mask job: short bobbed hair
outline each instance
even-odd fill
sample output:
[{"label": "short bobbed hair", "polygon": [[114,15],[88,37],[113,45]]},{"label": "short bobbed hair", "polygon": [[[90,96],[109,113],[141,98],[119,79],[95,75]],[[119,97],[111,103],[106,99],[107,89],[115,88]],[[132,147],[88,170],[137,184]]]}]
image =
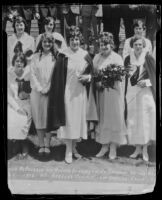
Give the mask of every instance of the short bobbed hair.
[{"label": "short bobbed hair", "polygon": [[15,66],[15,62],[18,57],[24,64],[24,66],[25,68],[27,64],[27,60],[25,55],[21,52],[19,53],[14,54],[12,61],[12,66]]},{"label": "short bobbed hair", "polygon": [[27,24],[24,18],[20,16],[18,16],[14,19],[13,24],[14,33],[16,33],[16,31],[15,24],[18,23],[24,23],[25,29],[24,31],[26,32],[27,30]]},{"label": "short bobbed hair", "polygon": [[46,17],[43,22],[42,25],[42,32],[45,32],[45,25],[47,25],[52,21],[53,21],[53,25],[54,25],[52,32],[54,32],[56,24],[55,25],[56,19],[57,18],[50,17]]},{"label": "short bobbed hair", "polygon": [[145,43],[144,37],[140,36],[135,36],[131,38],[130,43],[130,47],[133,48],[133,44],[138,40],[142,40],[143,46],[144,49],[146,46],[146,41]]}]

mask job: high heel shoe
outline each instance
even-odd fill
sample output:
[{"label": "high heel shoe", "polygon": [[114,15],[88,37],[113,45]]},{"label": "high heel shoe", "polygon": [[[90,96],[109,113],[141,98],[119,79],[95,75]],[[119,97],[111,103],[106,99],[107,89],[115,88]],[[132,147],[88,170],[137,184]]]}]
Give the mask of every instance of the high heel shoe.
[{"label": "high heel shoe", "polygon": [[44,147],[43,145],[43,147],[39,147],[38,153],[41,155],[42,154],[45,152]]},{"label": "high heel shoe", "polygon": [[110,147],[109,159],[112,160],[116,159],[117,155],[116,157],[116,146],[113,144],[111,144]]},{"label": "high heel shoe", "polygon": [[65,161],[67,164],[71,164],[72,162],[72,153],[70,152],[68,153],[66,153],[65,157]]},{"label": "high heel shoe", "polygon": [[46,154],[50,154],[50,152],[51,152],[49,147],[45,147],[44,150],[44,151]]},{"label": "high heel shoe", "polygon": [[147,162],[149,161],[149,155],[148,157],[147,147],[144,146],[143,148],[142,155],[143,160]]},{"label": "high heel shoe", "polygon": [[74,157],[78,159],[82,158],[82,154],[81,156],[76,149],[77,148],[73,148],[73,153]]},{"label": "high heel shoe", "polygon": [[141,151],[141,148],[140,147],[136,147],[135,152],[129,156],[131,157],[129,158],[138,158],[136,157],[142,153]]},{"label": "high heel shoe", "polygon": [[108,146],[107,145],[103,145],[99,153],[97,154],[96,155],[97,158],[104,156],[105,154],[108,150]]}]

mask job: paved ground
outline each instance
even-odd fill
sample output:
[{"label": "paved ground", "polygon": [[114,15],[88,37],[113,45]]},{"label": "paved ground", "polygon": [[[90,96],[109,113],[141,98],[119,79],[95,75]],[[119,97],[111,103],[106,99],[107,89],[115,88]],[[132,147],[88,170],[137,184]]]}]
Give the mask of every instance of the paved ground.
[{"label": "paved ground", "polygon": [[149,147],[150,161],[147,163],[143,162],[140,157],[136,160],[128,158],[133,151],[133,147],[124,146],[118,149],[118,158],[114,161],[108,160],[107,154],[105,157],[98,159],[93,156],[100,150],[100,145],[91,140],[81,142],[78,146],[78,151],[84,156],[81,160],[76,160],[71,164],[69,165],[64,162],[65,145],[52,148],[51,156],[40,158],[37,154],[37,149],[30,143],[30,156],[25,160],[15,160],[13,154],[8,161],[8,183],[12,193],[29,194],[101,194],[134,194],[151,192],[154,187],[156,179],[155,158],[153,147]]}]

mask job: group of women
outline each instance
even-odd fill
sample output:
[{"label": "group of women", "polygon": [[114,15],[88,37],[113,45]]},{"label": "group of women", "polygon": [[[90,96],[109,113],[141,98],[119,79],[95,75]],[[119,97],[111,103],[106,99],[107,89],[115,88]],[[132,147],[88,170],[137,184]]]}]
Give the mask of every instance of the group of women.
[{"label": "group of women", "polygon": [[[57,137],[65,141],[66,146],[65,159],[66,163],[72,163],[73,155],[77,158],[81,157],[76,148],[78,142],[82,139],[87,139],[87,134],[88,130],[87,125],[90,122],[95,124],[96,141],[103,145],[100,151],[95,157],[102,157],[109,150],[109,159],[116,159],[116,150],[118,146],[127,144],[136,146],[135,152],[130,156],[135,159],[140,153],[145,161],[149,160],[147,149],[150,142],[155,140],[156,131],[155,118],[155,99],[156,93],[155,88],[155,59],[148,53],[145,39],[138,30],[130,40],[129,45],[130,50],[124,59],[114,51],[114,43],[112,33],[105,32],[100,35],[99,46],[99,52],[95,55],[93,60],[87,51],[80,47],[80,42],[82,35],[78,27],[70,27],[67,39],[67,46],[62,36],[58,33],[54,32],[55,23],[53,18],[47,17],[44,22],[45,33],[38,36],[35,45],[34,40],[31,36],[24,32],[26,23],[22,17],[18,17],[13,24],[15,33],[8,38],[8,135],[8,139],[17,140],[23,140],[27,137],[31,122],[33,120],[39,140],[39,148],[38,153],[42,155],[50,153],[50,141],[52,132],[57,130]],[[125,66],[131,72],[123,78],[123,82],[115,81],[114,89],[103,87],[100,81],[95,81],[94,74],[112,64]],[[26,156],[23,141],[22,143],[22,155]],[[138,22],[135,27],[140,29],[142,25]]]}]

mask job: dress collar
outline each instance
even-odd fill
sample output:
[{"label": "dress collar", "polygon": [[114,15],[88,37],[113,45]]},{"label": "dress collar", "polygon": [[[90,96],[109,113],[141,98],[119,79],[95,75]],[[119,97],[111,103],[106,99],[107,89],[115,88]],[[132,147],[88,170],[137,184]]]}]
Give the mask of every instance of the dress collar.
[{"label": "dress collar", "polygon": [[139,66],[144,64],[145,60],[145,58],[146,52],[144,51],[143,50],[141,54],[138,58],[138,60],[135,55],[134,50],[130,53],[130,60],[131,64]]}]

